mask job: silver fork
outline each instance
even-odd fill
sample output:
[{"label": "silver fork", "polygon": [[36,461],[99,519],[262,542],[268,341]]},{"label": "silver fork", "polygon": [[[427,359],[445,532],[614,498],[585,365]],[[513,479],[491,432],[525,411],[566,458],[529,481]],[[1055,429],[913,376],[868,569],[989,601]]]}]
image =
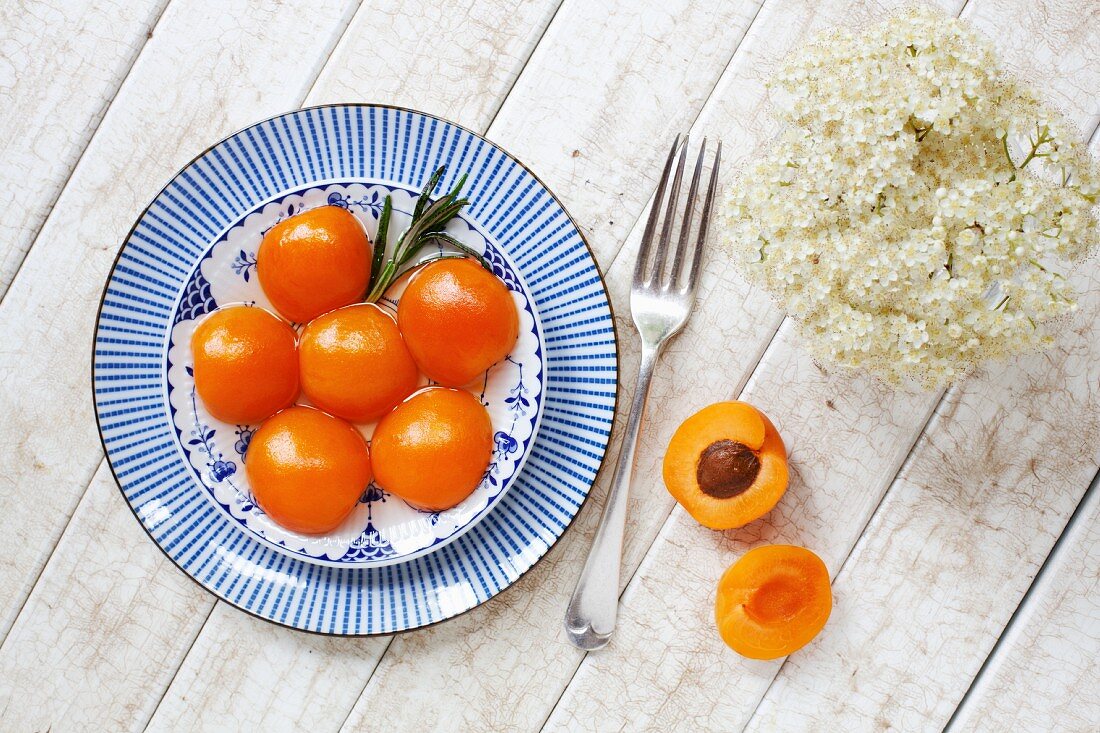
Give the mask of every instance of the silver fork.
[{"label": "silver fork", "polygon": [[[632,317],[640,335],[642,350],[639,380],[633,398],[621,450],[596,535],[565,615],[566,632],[572,644],[583,650],[597,650],[608,643],[616,624],[623,538],[627,505],[641,425],[644,418],[651,377],[663,345],[686,324],[693,307],[716,185],[722,146],[718,143],[697,234],[691,247],[691,228],[706,148],[705,138],[700,149],[688,191],[678,238],[669,267],[669,253],[687,155],[688,139],[677,136],[667,159],[644,232],[633,279],[630,302]],[[675,165],[663,223],[658,238],[657,225],[675,160]],[[690,265],[685,278],[683,271],[689,248],[693,250]]]}]

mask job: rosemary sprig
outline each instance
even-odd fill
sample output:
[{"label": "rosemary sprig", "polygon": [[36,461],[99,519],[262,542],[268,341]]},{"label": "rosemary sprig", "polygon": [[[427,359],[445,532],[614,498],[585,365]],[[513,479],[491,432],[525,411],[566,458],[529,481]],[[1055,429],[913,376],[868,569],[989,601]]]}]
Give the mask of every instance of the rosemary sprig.
[{"label": "rosemary sprig", "polygon": [[482,256],[443,231],[448,222],[457,215],[469,202],[458,195],[466,181],[466,175],[462,176],[449,192],[433,201],[431,196],[447,168],[443,165],[433,173],[423,188],[415,204],[410,224],[398,240],[390,258],[385,260],[388,236],[388,228],[392,207],[391,196],[386,196],[380,220],[366,302],[376,302],[423,247],[433,242],[443,242],[476,259],[489,269]]}]

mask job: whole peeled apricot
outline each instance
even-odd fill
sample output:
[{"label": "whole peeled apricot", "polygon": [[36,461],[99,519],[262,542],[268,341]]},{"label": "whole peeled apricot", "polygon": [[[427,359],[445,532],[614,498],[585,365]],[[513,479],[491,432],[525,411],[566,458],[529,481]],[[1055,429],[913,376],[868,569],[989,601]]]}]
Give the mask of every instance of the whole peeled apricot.
[{"label": "whole peeled apricot", "polygon": [[369,280],[372,256],[371,244],[360,222],[344,208],[328,205],[300,212],[278,223],[264,235],[257,254],[257,272],[261,286],[274,308],[283,316],[297,323],[306,323],[318,315],[360,300],[365,293]]},{"label": "whole peeled apricot", "polygon": [[719,581],[715,607],[716,624],[723,641],[739,654],[752,659],[769,660],[790,654],[809,643],[826,624],[832,610],[832,597],[829,573],[823,561],[809,549],[788,545],[771,545],[756,548],[748,552],[728,569]]},{"label": "whole peeled apricot", "polygon": [[376,483],[383,489],[420,508],[437,511],[455,506],[469,496],[479,485],[491,460],[493,443],[492,425],[486,408],[471,394],[464,390],[431,386],[416,393],[398,406],[378,423],[372,438],[372,460]]},{"label": "whole peeled apricot", "polygon": [[299,354],[302,391],[317,407],[339,417],[356,422],[374,421],[388,412],[416,389],[419,375],[393,317],[376,305],[364,303],[347,306],[317,317],[304,328],[299,339]]},{"label": "whole peeled apricot", "polygon": [[293,531],[310,534],[324,533],[335,529],[353,509],[371,480],[371,464],[368,446],[361,434],[350,423],[309,407],[295,406],[278,413],[264,422],[251,438],[246,455],[245,466],[253,494],[259,506],[277,523]]},{"label": "whole peeled apricot", "polygon": [[449,258],[430,262],[413,275],[398,304],[398,324],[414,360],[425,375],[442,385],[456,387],[468,384],[510,353],[518,338],[519,322],[516,307],[510,292],[503,282],[471,259]]},{"label": "whole peeled apricot", "polygon": [[293,403],[298,394],[299,376],[295,334],[289,324],[263,309],[240,305],[221,308],[204,317],[197,325],[191,337],[191,348],[196,391],[210,414],[223,422],[242,424],[257,423]]},{"label": "whole peeled apricot", "polygon": [[663,476],[668,491],[700,524],[715,529],[729,529],[743,526],[761,517],[774,507],[788,487],[789,477],[785,445],[771,421],[760,411],[745,402],[732,401],[713,404],[697,412],[682,423],[671,439],[663,462]]}]

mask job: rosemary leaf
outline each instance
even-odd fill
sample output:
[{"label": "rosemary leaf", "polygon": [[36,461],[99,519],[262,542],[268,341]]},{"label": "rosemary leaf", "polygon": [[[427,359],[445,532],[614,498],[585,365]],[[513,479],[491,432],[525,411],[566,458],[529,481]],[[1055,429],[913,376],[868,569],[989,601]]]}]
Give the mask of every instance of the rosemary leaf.
[{"label": "rosemary leaf", "polygon": [[458,250],[466,256],[476,259],[487,271],[492,272],[491,267],[481,254],[449,235],[441,232],[425,235],[425,245],[437,240],[441,241]]},{"label": "rosemary leaf", "polygon": [[446,166],[441,166],[431,176],[423,188],[414,208],[413,217],[414,219],[418,218],[425,207],[430,201],[430,196],[438,184],[446,169]]},{"label": "rosemary leaf", "polygon": [[388,239],[388,226],[392,211],[392,199],[388,194],[384,200],[379,222],[368,285],[368,293],[377,281],[385,259]]}]

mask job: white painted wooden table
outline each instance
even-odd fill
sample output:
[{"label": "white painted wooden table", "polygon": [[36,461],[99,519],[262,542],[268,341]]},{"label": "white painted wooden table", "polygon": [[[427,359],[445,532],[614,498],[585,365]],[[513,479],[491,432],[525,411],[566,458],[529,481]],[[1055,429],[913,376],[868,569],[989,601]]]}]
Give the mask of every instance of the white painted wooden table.
[{"label": "white painted wooden table", "polygon": [[[668,142],[680,130],[722,136],[733,169],[773,132],[762,85],[784,53],[824,26],[875,19],[896,0],[456,0],[448,4],[386,0],[4,0],[0,9],[0,518],[0,731],[137,730],[741,730],[1098,730],[1100,721],[1100,490],[1088,490],[1100,460],[1100,263],[1088,262],[1074,278],[1085,294],[1079,314],[1050,353],[992,366],[936,396],[895,394],[868,380],[818,369],[775,307],[717,256],[707,266],[698,311],[659,369],[630,512],[620,628],[610,648],[586,656],[565,643],[561,617],[599,514],[607,471],[572,530],[516,588],[453,622],[395,638],[331,639],[276,628],[216,601],[169,563],[133,520],[102,461],[89,388],[89,345],[100,289],[126,230],[159,187],[206,145],[257,119],[306,104],[371,100],[423,109],[485,133],[530,165],[563,200],[585,231],[605,272],[620,316],[622,375],[634,374],[639,356],[628,321],[627,286],[642,217]],[[769,518],[737,532],[710,533],[677,509],[658,479],[661,452],[676,424],[706,403],[740,395],[766,408],[792,446],[792,488]],[[835,612],[821,637],[785,662],[746,662],[724,647],[712,627],[712,595],[721,571],[754,544],[780,541],[806,545],[821,554],[834,576]],[[1096,0],[938,0],[993,38],[1012,69],[1033,77],[1100,151],[1100,3]]]}]

